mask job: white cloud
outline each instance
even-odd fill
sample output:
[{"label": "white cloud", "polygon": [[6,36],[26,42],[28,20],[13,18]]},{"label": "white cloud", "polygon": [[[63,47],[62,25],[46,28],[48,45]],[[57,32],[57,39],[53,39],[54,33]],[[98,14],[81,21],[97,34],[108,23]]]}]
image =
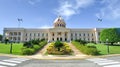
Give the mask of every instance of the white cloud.
[{"label": "white cloud", "polygon": [[40,27],[38,27],[43,29],[54,28],[52,26],[44,25]]},{"label": "white cloud", "polygon": [[100,17],[108,19],[116,19],[120,18],[120,0],[104,0],[100,3],[104,5],[105,5],[105,6],[101,8],[99,13],[96,14],[98,18],[99,17]]},{"label": "white cloud", "polygon": [[[60,2],[60,6],[56,9],[55,9],[57,16],[58,14],[63,16],[67,18],[68,18],[73,15],[81,13],[79,12],[83,10],[80,8],[85,8],[91,5],[96,1],[94,0],[61,0]],[[64,2],[63,3],[63,1],[64,1]]]},{"label": "white cloud", "polygon": [[40,2],[42,0],[28,0],[28,2],[30,5],[34,5]]}]

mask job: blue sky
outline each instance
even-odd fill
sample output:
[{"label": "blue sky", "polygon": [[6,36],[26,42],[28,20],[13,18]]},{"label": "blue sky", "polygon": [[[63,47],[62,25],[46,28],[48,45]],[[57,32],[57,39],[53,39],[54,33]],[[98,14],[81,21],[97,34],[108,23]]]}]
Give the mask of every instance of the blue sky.
[{"label": "blue sky", "polygon": [[[68,28],[96,28],[120,27],[120,0],[0,0],[0,34],[4,33],[3,32],[3,28],[8,27],[18,27],[18,22],[17,18],[21,18],[24,20],[21,23],[20,27],[27,28],[48,28],[53,26],[53,22],[58,15],[61,15],[64,19],[66,23]],[[101,18],[103,19],[102,22],[100,22],[96,19]]]}]

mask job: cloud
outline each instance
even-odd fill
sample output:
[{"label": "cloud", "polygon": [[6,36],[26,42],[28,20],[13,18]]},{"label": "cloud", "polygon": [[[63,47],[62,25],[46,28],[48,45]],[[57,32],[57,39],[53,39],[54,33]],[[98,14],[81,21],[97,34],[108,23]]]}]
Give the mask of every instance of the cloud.
[{"label": "cloud", "polygon": [[40,2],[42,0],[28,0],[28,2],[30,5],[34,5]]},{"label": "cloud", "polygon": [[101,3],[101,4],[105,5],[104,6],[100,8],[100,12],[99,12],[95,15],[99,18],[100,17],[107,19],[116,19],[120,18],[120,0],[102,0]]},{"label": "cloud", "polygon": [[[59,3],[60,6],[56,9],[55,8],[55,12],[58,16],[58,14],[63,16],[67,18],[68,18],[73,15],[81,13],[79,12],[82,11],[82,8],[85,8],[91,5],[96,1],[94,0],[60,0]],[[64,1],[64,2],[63,3],[63,1]]]},{"label": "cloud", "polygon": [[40,27],[38,27],[43,29],[54,28],[52,26],[44,25]]}]

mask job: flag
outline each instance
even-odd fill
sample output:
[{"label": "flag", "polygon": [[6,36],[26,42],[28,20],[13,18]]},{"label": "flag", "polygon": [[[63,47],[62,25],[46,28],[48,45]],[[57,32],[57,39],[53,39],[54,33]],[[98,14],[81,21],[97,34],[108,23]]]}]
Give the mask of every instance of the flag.
[{"label": "flag", "polygon": [[22,19],[18,18],[18,21],[24,21]]},{"label": "flag", "polygon": [[97,20],[101,22],[103,20],[100,18]]}]

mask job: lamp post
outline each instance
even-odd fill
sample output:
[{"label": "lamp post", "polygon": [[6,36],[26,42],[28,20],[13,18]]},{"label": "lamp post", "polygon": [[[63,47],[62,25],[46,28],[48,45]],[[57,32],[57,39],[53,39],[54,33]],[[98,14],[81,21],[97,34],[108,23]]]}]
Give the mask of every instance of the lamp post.
[{"label": "lamp post", "polygon": [[11,45],[10,43],[10,54],[12,54],[12,41],[10,41]]},{"label": "lamp post", "polygon": [[106,39],[106,40],[107,52],[109,55],[109,48],[108,39]]}]

